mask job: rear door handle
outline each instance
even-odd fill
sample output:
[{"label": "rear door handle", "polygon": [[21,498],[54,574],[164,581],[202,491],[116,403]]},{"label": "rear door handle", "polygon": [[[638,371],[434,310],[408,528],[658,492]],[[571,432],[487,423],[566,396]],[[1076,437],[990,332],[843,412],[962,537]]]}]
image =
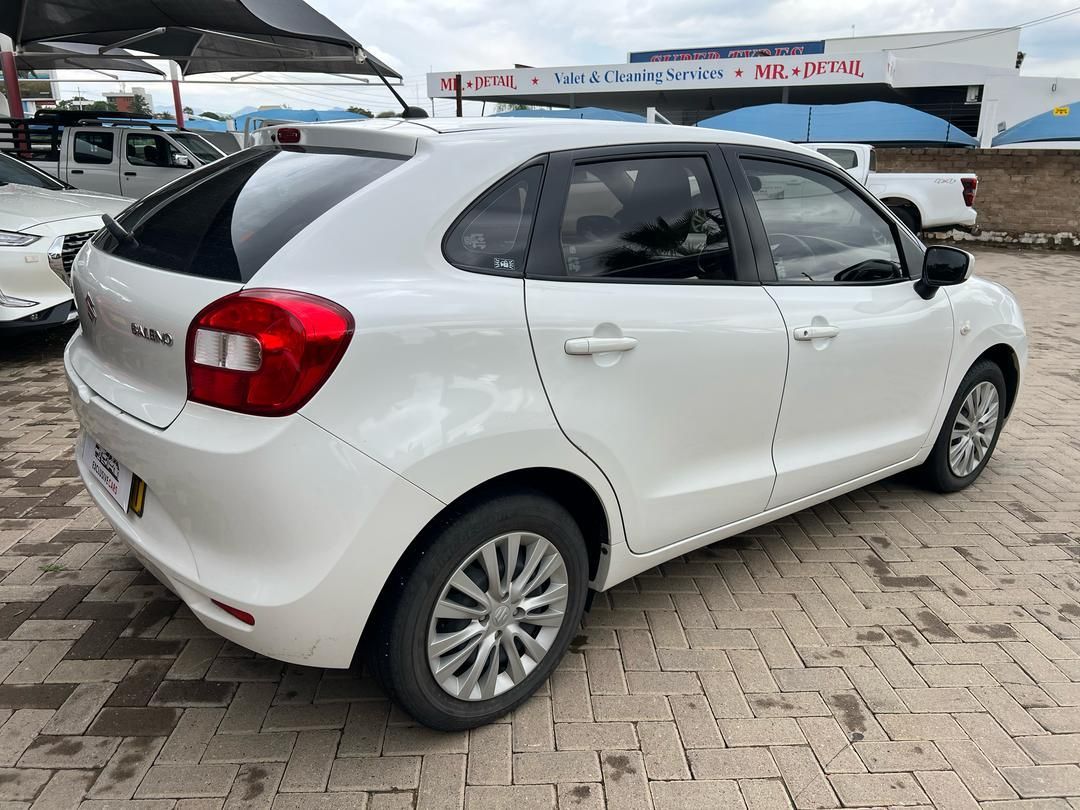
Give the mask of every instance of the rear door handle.
[{"label": "rear door handle", "polygon": [[565,353],[569,355],[588,355],[609,352],[622,352],[629,351],[635,348],[638,342],[635,338],[629,337],[603,338],[599,337],[581,337],[567,340],[564,345]]},{"label": "rear door handle", "polygon": [[126,171],[123,173],[125,177],[126,176],[131,177],[136,176],[136,172],[132,171]]},{"label": "rear door handle", "polygon": [[816,339],[836,337],[840,331],[838,327],[829,325],[823,326],[808,326],[798,327],[793,330],[793,336],[796,341],[810,341]]},{"label": "rear door handle", "polygon": [[84,170],[78,169],[73,169],[68,173],[73,174],[80,174],[80,175],[84,173]]}]

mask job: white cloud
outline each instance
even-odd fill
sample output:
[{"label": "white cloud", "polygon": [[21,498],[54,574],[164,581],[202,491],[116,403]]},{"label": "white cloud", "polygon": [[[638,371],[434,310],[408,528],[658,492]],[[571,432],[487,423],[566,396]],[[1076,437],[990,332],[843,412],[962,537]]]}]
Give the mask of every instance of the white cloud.
[{"label": "white cloud", "polygon": [[[1014,25],[1055,11],[1021,0],[932,0],[920,4],[898,3],[893,0],[850,0],[842,4],[825,0],[774,0],[751,4],[729,0],[552,0],[528,3],[482,0],[309,0],[312,4],[405,75],[407,101],[427,105],[423,81],[426,71],[510,66],[516,63],[547,65],[621,62],[629,50],[827,38],[855,34],[865,35]],[[326,107],[358,105],[377,110],[397,108],[387,91],[379,86],[254,88],[233,86],[188,85],[184,89],[185,102],[197,108],[230,111],[246,105],[279,104]],[[1080,15],[1024,30],[1020,46],[1028,55],[1023,72],[1033,75],[1080,76],[1080,61],[1074,44],[1080,39]],[[169,97],[167,85],[152,85],[158,104]],[[85,85],[84,94],[101,93],[105,85]]]}]

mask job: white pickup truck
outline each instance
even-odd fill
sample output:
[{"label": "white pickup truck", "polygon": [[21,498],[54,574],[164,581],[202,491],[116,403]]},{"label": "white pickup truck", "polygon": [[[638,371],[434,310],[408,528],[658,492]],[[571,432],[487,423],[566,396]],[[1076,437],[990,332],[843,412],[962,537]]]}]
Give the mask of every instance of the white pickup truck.
[{"label": "white pickup truck", "polygon": [[807,143],[806,146],[832,159],[888,206],[909,229],[916,233],[922,230],[953,226],[970,227],[975,225],[977,214],[974,205],[978,181],[976,174],[896,173],[880,173],[876,171],[876,159],[874,147],[863,144],[837,143]]},{"label": "white pickup truck", "polygon": [[225,153],[194,132],[143,124],[103,124],[91,119],[71,123],[47,118],[28,119],[0,119],[0,146],[76,188],[134,198],[140,198],[193,169],[224,157]]}]

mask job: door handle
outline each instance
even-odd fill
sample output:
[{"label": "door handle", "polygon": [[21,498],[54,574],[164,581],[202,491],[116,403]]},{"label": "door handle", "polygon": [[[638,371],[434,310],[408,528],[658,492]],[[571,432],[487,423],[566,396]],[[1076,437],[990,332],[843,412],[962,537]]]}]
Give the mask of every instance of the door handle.
[{"label": "door handle", "polygon": [[126,176],[131,177],[136,176],[136,172],[132,171],[126,171],[123,173],[125,177]]},{"label": "door handle", "polygon": [[635,338],[629,337],[603,338],[599,337],[584,337],[565,340],[564,348],[567,355],[588,355],[609,352],[622,352],[629,351],[635,348],[638,342]]},{"label": "door handle", "polygon": [[84,170],[78,169],[73,169],[68,173],[73,174],[80,174],[80,175],[84,173]]},{"label": "door handle", "polygon": [[816,339],[832,338],[837,336],[840,330],[837,326],[825,325],[823,326],[810,326],[798,327],[793,330],[793,336],[796,341],[810,341]]}]

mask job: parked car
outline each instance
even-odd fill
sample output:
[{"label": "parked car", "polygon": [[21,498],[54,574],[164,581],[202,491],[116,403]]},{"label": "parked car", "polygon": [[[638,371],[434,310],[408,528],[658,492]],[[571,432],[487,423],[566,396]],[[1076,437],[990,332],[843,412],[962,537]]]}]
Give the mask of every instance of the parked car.
[{"label": "parked car", "polygon": [[864,144],[814,143],[807,146],[835,161],[887,205],[908,228],[917,234],[920,230],[955,226],[968,228],[975,225],[978,216],[974,206],[979,178],[975,173],[954,174],[940,173],[881,173],[876,171],[876,156],[874,147]]},{"label": "parked car", "polygon": [[139,198],[199,167],[220,159],[225,153],[195,132],[136,122],[107,122],[94,117],[56,120],[51,116],[31,119],[0,119],[0,146],[23,157],[45,171],[78,188],[133,198]]},{"label": "parked car", "polygon": [[0,335],[15,330],[50,327],[76,320],[68,278],[74,257],[83,244],[102,224],[101,213],[118,214],[131,202],[122,198],[76,190],[33,167],[5,154],[0,154]]},{"label": "parked car", "polygon": [[[681,127],[503,118],[358,122],[272,128],[252,148],[197,171],[135,204],[79,254],[72,277],[82,325],[66,350],[65,365],[81,430],[77,464],[92,498],[141,562],[180,596],[207,627],[258,653],[307,666],[348,667],[359,649],[394,699],[423,724],[445,729],[475,727],[516,707],[544,682],[575,635],[589,596],[668,560],[911,467],[938,491],[962,490],[983,472],[1020,388],[1028,348],[1020,309],[1008,289],[971,275],[972,257],[952,247],[925,247],[852,177],[811,150],[751,135]],[[771,206],[777,185],[804,201],[798,209]],[[797,214],[825,203],[830,217]]]}]

